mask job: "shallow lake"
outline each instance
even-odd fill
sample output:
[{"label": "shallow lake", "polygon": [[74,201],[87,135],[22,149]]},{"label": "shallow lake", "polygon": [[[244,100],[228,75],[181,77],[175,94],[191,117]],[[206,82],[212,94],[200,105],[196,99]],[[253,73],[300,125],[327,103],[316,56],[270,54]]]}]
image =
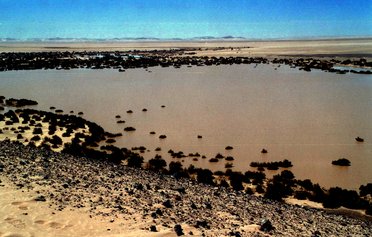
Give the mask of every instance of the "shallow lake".
[{"label": "shallow lake", "polygon": [[[184,168],[193,163],[196,167],[205,167],[215,170],[225,170],[225,160],[213,164],[207,161],[218,153],[234,156],[233,169],[241,171],[254,170],[248,165],[253,161],[276,161],[287,159],[293,162],[291,170],[298,179],[310,179],[326,187],[335,186],[357,189],[361,185],[372,181],[372,75],[346,74],[342,75],[318,71],[306,72],[284,66],[278,67],[271,65],[222,65],[216,66],[169,68],[130,69],[124,72],[109,69],[101,70],[84,69],[61,71],[54,70],[12,71],[0,73],[0,96],[38,100],[39,104],[36,108],[48,111],[50,106],[55,106],[67,113],[71,110],[84,112],[84,118],[96,122],[110,132],[121,132],[125,135],[117,139],[116,146],[124,147],[144,146],[151,151],[143,155],[148,159],[159,153],[168,161],[175,160],[168,155],[167,150],[182,151],[186,154],[198,152],[208,158],[194,161],[189,156],[183,159]],[[331,165],[330,161],[345,157],[351,161],[351,167],[338,167]],[[135,127],[137,131],[128,133],[122,130],[129,125]],[[115,115],[120,115],[126,123],[117,125]],[[357,143],[354,138],[358,136],[365,138],[365,143]],[[157,137],[162,133],[168,137],[162,141]],[[267,171],[268,175],[278,174],[280,171]],[[267,148],[268,154],[260,154],[262,148]],[[227,145],[234,146],[233,150],[225,151]],[[163,151],[155,152],[155,147],[161,147]],[[149,131],[155,131],[157,135],[150,135]],[[126,110],[132,110],[133,114],[127,114]],[[198,139],[196,135],[202,135],[203,139]],[[141,112],[144,107],[148,112]]]}]

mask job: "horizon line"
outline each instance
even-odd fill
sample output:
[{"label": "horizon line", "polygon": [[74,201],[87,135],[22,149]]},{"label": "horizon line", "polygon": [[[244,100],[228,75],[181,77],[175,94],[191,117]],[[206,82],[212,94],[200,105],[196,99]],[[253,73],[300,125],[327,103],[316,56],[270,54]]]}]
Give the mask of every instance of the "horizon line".
[{"label": "horizon line", "polygon": [[269,41],[292,40],[321,40],[344,39],[368,39],[372,38],[372,35],[362,35],[340,36],[315,36],[293,37],[276,37],[258,38],[252,37],[232,36],[231,35],[218,37],[214,36],[200,36],[185,38],[180,38],[176,37],[172,38],[148,37],[124,37],[102,38],[76,37],[78,38],[70,37],[50,37],[40,38],[36,37],[30,38],[20,38],[6,37],[0,38],[0,42],[20,42],[18,43],[27,42],[90,42],[110,42],[143,41],[153,42],[160,41],[215,41],[219,40],[226,41]]}]

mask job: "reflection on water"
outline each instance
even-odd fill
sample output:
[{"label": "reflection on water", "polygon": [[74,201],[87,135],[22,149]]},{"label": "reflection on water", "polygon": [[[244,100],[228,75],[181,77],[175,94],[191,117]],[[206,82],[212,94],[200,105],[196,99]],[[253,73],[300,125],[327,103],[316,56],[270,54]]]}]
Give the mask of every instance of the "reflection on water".
[{"label": "reflection on water", "polygon": [[371,69],[369,68],[361,68],[357,67],[345,66],[334,66],[333,69],[340,70],[346,70],[348,71],[353,70],[357,72],[364,72],[371,71]]},{"label": "reflection on water", "polygon": [[[84,111],[84,118],[97,122],[110,132],[123,132],[124,136],[117,139],[116,146],[123,147],[145,146],[152,151],[144,155],[148,159],[154,156],[156,147],[161,147],[163,151],[157,152],[170,161],[167,150],[182,151],[186,154],[198,152],[208,158],[195,161],[190,158],[184,158],[184,166],[192,164],[218,170],[224,170],[225,161],[211,164],[208,160],[218,153],[235,156],[234,169],[243,171],[249,169],[250,161],[270,161],[287,159],[291,160],[294,166],[292,170],[298,179],[310,178],[324,186],[341,186],[347,188],[357,188],[362,184],[372,181],[372,94],[372,76],[351,74],[342,75],[322,72],[304,72],[282,66],[275,71],[273,65],[261,65],[256,68],[252,65],[223,65],[175,69],[171,68],[151,68],[150,72],[140,69],[131,69],[123,73],[115,70],[88,70],[84,69],[64,71],[48,70],[0,72],[0,94],[9,97],[27,98],[37,100],[39,104],[37,108],[47,110],[52,105],[67,111]],[[351,161],[351,166],[347,168],[332,166],[330,161],[344,157]],[[126,133],[122,130],[129,125],[136,128],[135,132]],[[126,123],[117,125],[115,115],[120,115]],[[353,139],[358,136],[365,138],[365,143],[359,144]],[[224,151],[227,145],[233,146],[234,150]],[[259,152],[265,147],[269,152],[265,155]],[[168,137],[162,140],[157,137],[162,133]],[[133,114],[127,114],[126,110],[132,110]],[[196,135],[202,135],[203,139],[198,139]],[[156,135],[148,134],[155,130]]]}]

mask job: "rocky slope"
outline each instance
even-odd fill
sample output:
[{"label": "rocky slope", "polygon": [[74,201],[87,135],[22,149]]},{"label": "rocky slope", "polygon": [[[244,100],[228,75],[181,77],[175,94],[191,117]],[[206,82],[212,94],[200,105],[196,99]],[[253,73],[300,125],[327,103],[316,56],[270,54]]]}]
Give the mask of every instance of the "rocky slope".
[{"label": "rocky slope", "polygon": [[57,212],[67,209],[79,210],[93,217],[98,217],[107,222],[118,222],[143,223],[140,228],[145,231],[152,232],[166,230],[173,235],[218,236],[372,236],[372,224],[369,220],[328,213],[322,210],[280,203],[219,187],[213,187],[144,170],[136,169],[103,161],[71,156],[42,149],[29,147],[3,140],[0,144],[0,180],[9,180],[17,188],[25,191],[38,190],[35,201],[48,203],[51,209]]}]

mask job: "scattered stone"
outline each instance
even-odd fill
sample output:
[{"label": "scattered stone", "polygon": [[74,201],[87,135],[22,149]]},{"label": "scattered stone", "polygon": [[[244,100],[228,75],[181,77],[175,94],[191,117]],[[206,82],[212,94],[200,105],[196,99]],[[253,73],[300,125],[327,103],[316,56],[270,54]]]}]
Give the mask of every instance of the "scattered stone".
[{"label": "scattered stone", "polygon": [[153,232],[157,232],[157,230],[156,226],[152,225],[151,227],[150,225],[150,231]]},{"label": "scattered stone", "polygon": [[164,200],[163,205],[167,208],[172,208],[173,206],[170,200],[169,199],[165,201]]},{"label": "scattered stone", "polygon": [[273,230],[274,228],[271,223],[270,220],[266,219],[263,219],[260,224],[260,230],[265,232],[269,232]]},{"label": "scattered stone", "polygon": [[183,230],[181,226],[182,225],[176,224],[174,227],[174,231],[176,232],[177,236],[181,236],[184,235]]},{"label": "scattered stone", "polygon": [[44,196],[40,195],[41,196],[37,196],[34,200],[38,202],[45,202],[46,200],[46,198]]},{"label": "scattered stone", "polygon": [[204,228],[209,229],[210,227],[207,221],[205,220],[197,220],[195,227],[198,228]]}]

